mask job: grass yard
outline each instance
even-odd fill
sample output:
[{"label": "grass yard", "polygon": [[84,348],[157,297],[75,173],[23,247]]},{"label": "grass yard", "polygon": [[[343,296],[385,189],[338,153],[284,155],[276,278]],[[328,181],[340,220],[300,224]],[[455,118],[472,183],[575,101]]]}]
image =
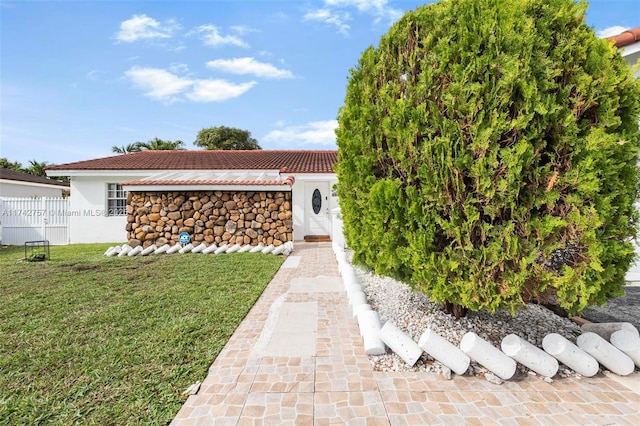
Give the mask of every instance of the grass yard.
[{"label": "grass yard", "polygon": [[18,260],[24,256],[24,247],[0,247],[0,424],[168,424],[184,402],[179,395],[190,385],[205,378],[208,368],[283,262],[283,258],[258,254],[208,255],[196,254],[122,258],[108,258],[103,255],[109,244],[51,246],[51,261],[33,263]]}]

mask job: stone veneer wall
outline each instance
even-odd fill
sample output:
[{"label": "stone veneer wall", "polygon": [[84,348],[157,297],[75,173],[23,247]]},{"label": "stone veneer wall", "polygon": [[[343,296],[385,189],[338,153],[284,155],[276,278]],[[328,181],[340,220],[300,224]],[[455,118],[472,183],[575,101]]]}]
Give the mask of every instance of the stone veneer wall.
[{"label": "stone veneer wall", "polygon": [[128,244],[132,246],[141,245],[145,248],[153,244],[160,246],[166,243],[173,245],[178,242],[180,233],[185,232],[191,234],[191,241],[194,245],[204,242],[210,245],[214,243],[218,245],[227,244],[274,245],[278,246],[293,239],[293,228],[291,198],[291,192],[213,191],[199,191],[195,192],[130,192],[127,208],[127,218]]}]

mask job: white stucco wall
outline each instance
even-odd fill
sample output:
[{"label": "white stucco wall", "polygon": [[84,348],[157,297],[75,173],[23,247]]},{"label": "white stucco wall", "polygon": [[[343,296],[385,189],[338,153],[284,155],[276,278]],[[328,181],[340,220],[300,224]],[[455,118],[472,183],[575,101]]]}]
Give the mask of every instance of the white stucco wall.
[{"label": "white stucco wall", "polygon": [[[640,41],[631,45],[622,48],[622,55],[629,64],[630,66],[635,66],[640,60]],[[640,241],[635,241],[636,249],[636,254],[638,259],[630,268],[626,275],[626,280],[633,282],[640,282]],[[640,78],[640,68],[638,68],[634,75],[636,78]],[[640,211],[640,205],[636,202],[636,206]]]},{"label": "white stucco wall", "polygon": [[0,180],[0,196],[5,197],[22,197],[26,198],[43,197],[61,197],[64,190],[68,190],[68,187],[54,186],[42,184],[16,181]]},{"label": "white stucco wall", "polygon": [[[71,179],[71,192],[70,243],[89,243],[102,242],[125,243],[127,238],[126,227],[126,216],[105,216],[107,197],[107,184],[139,179],[148,176],[150,172],[134,171],[127,175],[118,174],[111,171],[105,172],[99,176],[91,175],[100,172],[92,171],[73,172]],[[292,190],[293,232],[294,240],[302,240],[305,235],[305,202],[312,194],[305,194],[305,182],[328,182],[329,194],[328,212],[339,206],[337,197],[333,196],[332,187],[338,182],[335,174],[294,174],[295,181]],[[331,217],[329,213],[328,221],[331,228]]]},{"label": "white stucco wall", "polygon": [[96,177],[88,176],[72,176],[71,181],[71,191],[72,195],[70,206],[71,210],[70,225],[70,243],[89,243],[106,242],[123,243],[127,242],[126,225],[126,216],[109,216],[105,215],[107,207],[107,184],[123,182],[127,180],[139,178],[139,176],[113,175]]}]

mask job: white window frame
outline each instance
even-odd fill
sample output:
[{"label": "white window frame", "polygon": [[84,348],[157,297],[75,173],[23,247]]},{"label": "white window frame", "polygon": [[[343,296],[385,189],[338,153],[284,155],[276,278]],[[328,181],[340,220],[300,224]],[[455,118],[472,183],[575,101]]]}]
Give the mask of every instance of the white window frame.
[{"label": "white window frame", "polygon": [[107,183],[106,188],[106,216],[124,216],[128,213],[126,211],[127,199],[127,191],[123,189],[122,185],[115,183]]}]

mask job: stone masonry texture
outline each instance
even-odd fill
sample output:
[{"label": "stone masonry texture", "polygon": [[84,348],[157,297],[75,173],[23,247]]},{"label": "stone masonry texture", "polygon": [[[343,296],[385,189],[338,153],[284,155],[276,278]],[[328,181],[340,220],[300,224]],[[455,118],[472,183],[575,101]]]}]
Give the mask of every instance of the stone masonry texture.
[{"label": "stone masonry texture", "polygon": [[128,244],[133,247],[141,245],[145,248],[153,244],[159,246],[167,243],[171,245],[178,243],[180,234],[187,231],[193,244],[201,243],[222,245],[227,244],[273,245],[278,246],[293,239],[293,228],[291,198],[291,192],[213,191],[198,191],[196,192],[130,192],[127,207],[127,222]]}]

